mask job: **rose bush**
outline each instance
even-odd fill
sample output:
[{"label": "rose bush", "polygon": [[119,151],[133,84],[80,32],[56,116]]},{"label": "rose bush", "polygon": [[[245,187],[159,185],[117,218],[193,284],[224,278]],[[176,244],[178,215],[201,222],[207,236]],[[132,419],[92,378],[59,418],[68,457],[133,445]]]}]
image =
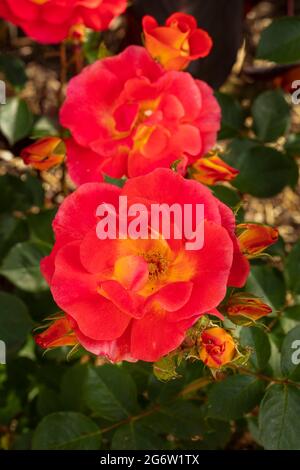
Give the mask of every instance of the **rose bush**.
[{"label": "rose bush", "polygon": [[98,181],[102,172],[114,177],[128,176],[132,177],[147,173],[158,167],[169,167],[175,160],[180,160],[184,174],[186,165],[194,161],[214,146],[220,123],[220,109],[209,86],[200,80],[194,80],[190,74],[173,71],[165,72],[160,65],[154,62],[144,48],[132,46],[117,56],[99,61],[88,67],[69,83],[66,100],[60,112],[61,123],[71,131],[73,139],[68,143],[68,164],[71,176],[77,184],[89,181]]},{"label": "rose bush", "polygon": [[[219,83],[234,53],[230,43],[242,44],[234,33],[241,29],[241,9],[231,10],[225,1],[221,15],[213,7],[222,2],[193,2],[198,21],[180,10],[165,21],[167,2],[130,1],[130,10],[106,32],[98,31],[125,8],[125,1],[3,0],[0,5],[1,15],[45,42],[65,40],[59,45],[38,46],[19,29],[0,22],[0,448],[12,450],[109,450],[256,449],[300,449],[298,413],[300,400],[299,340],[300,336],[299,160],[300,145],[298,112],[294,106],[300,91],[293,88],[300,58],[298,17],[267,19],[275,3],[267,1],[249,13],[243,51],[221,93],[184,70],[190,61],[208,54],[212,41],[197,25],[208,24],[215,46],[211,57],[191,66],[194,74]],[[253,55],[260,28],[269,23],[259,42],[256,57],[268,61],[258,67]],[[161,228],[152,219],[152,208],[159,206]],[[144,23],[144,47],[127,45],[137,41]],[[0,461],[11,463],[12,452],[3,453]],[[32,453],[20,453],[21,464]],[[275,12],[285,14],[283,2]],[[124,197],[130,213],[124,216]],[[288,2],[289,14],[293,13],[293,2]],[[148,16],[141,22],[143,7]],[[204,214],[196,208],[203,203]]]},{"label": "rose bush", "polygon": [[126,10],[127,0],[2,0],[0,4],[0,17],[22,28],[26,34],[41,43],[57,43],[62,41],[68,37],[71,32],[73,26],[83,24],[87,27],[99,31],[107,29],[112,20]]}]

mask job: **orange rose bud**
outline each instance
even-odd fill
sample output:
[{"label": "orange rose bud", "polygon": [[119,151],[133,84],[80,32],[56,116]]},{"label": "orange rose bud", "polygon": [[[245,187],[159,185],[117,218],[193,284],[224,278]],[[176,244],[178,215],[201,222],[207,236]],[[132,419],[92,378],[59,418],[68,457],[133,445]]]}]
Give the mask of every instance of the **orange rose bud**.
[{"label": "orange rose bud", "polygon": [[204,57],[208,55],[212,47],[212,40],[208,33],[201,29],[197,28],[197,24],[195,18],[191,15],[180,13],[175,13],[168,18],[164,26],[159,26],[156,19],[150,16],[145,16],[142,22],[146,48],[152,57],[156,60],[167,70],[182,70],[186,68],[192,60]]},{"label": "orange rose bud", "polygon": [[219,368],[232,361],[235,355],[236,351],[235,343],[233,338],[227,331],[222,328],[218,327],[215,327],[204,330],[201,335],[199,350],[199,356],[202,361],[209,367],[214,368]]},{"label": "orange rose bud", "polygon": [[218,182],[225,181],[230,181],[234,179],[240,172],[226,163],[218,156],[213,154],[213,156],[201,158],[194,163],[192,167],[193,173],[192,178],[204,184],[209,185],[213,185]]},{"label": "orange rose bud", "polygon": [[45,330],[41,333],[35,336],[35,341],[41,348],[46,349],[58,347],[63,346],[72,346],[78,343],[78,341],[73,331],[72,331],[70,323],[66,317],[61,318],[56,320]]},{"label": "orange rose bud", "polygon": [[265,250],[265,249],[278,241],[278,229],[269,226],[250,223],[244,223],[237,225],[238,240],[240,247],[242,251],[246,256],[251,257],[255,256],[259,254]]},{"label": "orange rose bud", "polygon": [[244,318],[254,321],[258,320],[263,317],[266,316],[272,312],[272,308],[268,305],[264,303],[261,299],[251,294],[243,292],[238,292],[230,297],[227,304],[225,308],[228,315],[232,321],[237,320],[241,320],[241,323]]},{"label": "orange rose bud", "polygon": [[37,141],[23,149],[21,153],[21,158],[23,158],[25,164],[30,165],[34,168],[38,170],[47,170],[61,163],[65,156],[65,152],[64,145],[62,139],[55,137],[46,137]]}]

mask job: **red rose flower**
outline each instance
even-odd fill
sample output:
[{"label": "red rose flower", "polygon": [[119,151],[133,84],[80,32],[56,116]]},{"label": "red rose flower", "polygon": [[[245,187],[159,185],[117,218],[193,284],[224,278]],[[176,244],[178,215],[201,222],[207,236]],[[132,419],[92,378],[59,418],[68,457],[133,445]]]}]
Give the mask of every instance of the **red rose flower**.
[{"label": "red rose flower", "polygon": [[76,77],[72,79],[68,87],[66,100],[61,111],[61,123],[70,130],[77,145],[71,144],[68,153],[68,161],[72,178],[80,184],[86,180],[86,159],[90,165],[90,181],[97,181],[102,170],[112,176],[119,177],[125,174],[131,177],[148,173],[158,167],[168,167],[179,158],[183,163],[183,168],[194,161],[213,147],[216,141],[216,135],[220,125],[220,109],[209,86],[205,83],[195,79],[188,73],[172,71],[167,72],[151,58],[145,49],[137,46],[131,46],[117,56],[97,62],[87,67]]},{"label": "red rose flower", "polygon": [[1,0],[0,5],[0,17],[22,28],[26,34],[41,43],[57,43],[62,41],[68,37],[71,29],[74,25],[83,24],[87,27],[98,31],[107,29],[112,20],[123,12],[126,8],[127,0]]},{"label": "red rose flower", "polygon": [[[62,203],[53,224],[56,240],[52,253],[42,261],[42,270],[49,283],[55,301],[65,313],[77,339],[87,350],[99,355],[104,355],[112,361],[127,360],[155,361],[179,346],[185,337],[186,330],[194,324],[201,315],[214,312],[226,294],[227,285],[243,286],[249,271],[249,263],[240,252],[234,233],[235,223],[232,211],[217,200],[206,187],[197,182],[185,179],[178,174],[166,169],[158,169],[149,174],[128,180],[122,189],[105,183],[88,183],[81,186]],[[179,240],[175,236],[169,238],[147,239],[120,238],[100,240],[95,231],[102,217],[96,215],[97,209],[101,203],[110,204],[118,213],[120,196],[127,196],[128,207],[138,203],[144,204],[146,215],[153,203],[171,205],[176,204],[181,208],[190,203],[194,211],[196,204],[204,204],[205,218],[203,224],[205,241],[202,249],[187,249],[184,236]]]},{"label": "red rose flower", "polygon": [[212,40],[207,32],[197,27],[197,23],[194,16],[179,12],[171,15],[166,21],[165,26],[159,26],[155,18],[149,16],[145,16],[142,23],[145,41],[145,46],[152,57],[156,60],[168,70],[181,70],[186,68],[191,61],[208,55],[212,47]]}]

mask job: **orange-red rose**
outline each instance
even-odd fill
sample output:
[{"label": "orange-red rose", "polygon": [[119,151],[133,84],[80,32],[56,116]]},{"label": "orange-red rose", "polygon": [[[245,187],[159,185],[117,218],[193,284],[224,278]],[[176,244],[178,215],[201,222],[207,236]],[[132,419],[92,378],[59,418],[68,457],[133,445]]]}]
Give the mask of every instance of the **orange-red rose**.
[{"label": "orange-red rose", "polygon": [[[192,180],[187,180],[170,170],[158,169],[147,175],[128,180],[122,189],[105,183],[88,183],[81,186],[61,204],[53,224],[56,240],[52,253],[42,261],[42,270],[49,283],[55,301],[65,313],[78,341],[88,350],[99,355],[106,355],[111,361],[128,360],[154,361],[178,347],[184,339],[186,332],[200,316],[214,311],[223,299],[228,285],[243,286],[249,271],[249,263],[240,253],[234,233],[235,223],[232,211],[216,199],[206,187]],[[120,195],[127,197],[128,207],[141,202],[147,209],[154,203],[172,205],[176,203],[182,208],[190,203],[195,211],[196,204],[205,204],[204,236],[205,240],[203,248],[187,250],[184,237],[177,239],[174,235],[169,239],[99,239],[96,234],[96,228],[101,218],[96,216],[97,207],[104,202],[118,209]]]},{"label": "orange-red rose", "polygon": [[180,13],[175,13],[166,20],[165,26],[159,26],[155,18],[146,15],[143,19],[143,29],[145,42],[145,46],[152,57],[156,60],[168,70],[182,70],[186,68],[191,61],[208,55],[212,47],[212,41],[208,33],[201,29],[197,28],[197,24],[195,18],[191,15]]},{"label": "orange-red rose", "polygon": [[71,29],[75,25],[83,24],[87,27],[98,31],[107,29],[112,20],[126,9],[127,0],[1,0],[0,5],[0,17],[22,28],[26,34],[41,43],[57,43],[62,41],[68,37]]},{"label": "orange-red rose", "polygon": [[188,163],[192,163],[215,145],[217,132],[220,125],[220,109],[210,87],[205,83],[195,79],[188,73],[172,71],[166,72],[161,66],[154,62],[144,48],[133,46],[116,56],[97,62],[86,68],[69,83],[66,100],[61,111],[61,123],[71,131],[73,139],[68,142],[67,161],[71,177],[78,184],[90,181],[98,181],[101,174],[105,173],[113,177],[120,177],[124,175],[131,177],[148,173],[158,167],[170,167],[174,161],[180,160],[183,173]]}]

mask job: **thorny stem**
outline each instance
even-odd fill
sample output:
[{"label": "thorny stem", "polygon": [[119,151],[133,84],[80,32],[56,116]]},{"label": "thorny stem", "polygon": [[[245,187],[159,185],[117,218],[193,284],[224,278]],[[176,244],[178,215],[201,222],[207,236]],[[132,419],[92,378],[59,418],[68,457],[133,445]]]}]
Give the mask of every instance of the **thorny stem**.
[{"label": "thorny stem", "polygon": [[244,367],[238,366],[235,369],[239,372],[243,374],[252,376],[256,377],[261,380],[266,381],[270,383],[274,383],[284,385],[290,385],[295,387],[300,388],[300,383],[295,382],[289,379],[283,378],[282,379],[278,378],[271,377],[251,370]]}]

